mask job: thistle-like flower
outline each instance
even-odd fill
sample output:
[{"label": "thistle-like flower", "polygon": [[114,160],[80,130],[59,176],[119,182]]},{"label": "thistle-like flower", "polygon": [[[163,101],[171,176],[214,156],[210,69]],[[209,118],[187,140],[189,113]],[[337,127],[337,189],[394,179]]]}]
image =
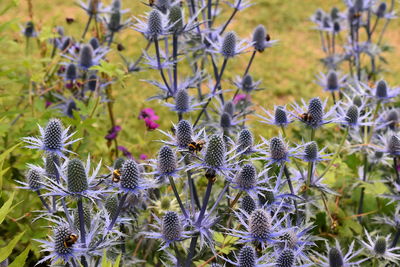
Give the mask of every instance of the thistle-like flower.
[{"label": "thistle-like flower", "polygon": [[241,209],[247,213],[247,214],[251,214],[257,207],[257,205],[255,201],[251,196],[247,195],[243,197],[241,201]]},{"label": "thistle-like flower", "polygon": [[342,104],[337,106],[337,122],[342,124],[353,129],[357,129],[361,126],[371,126],[373,123],[369,121],[370,115],[371,115],[371,111],[365,112],[365,107],[363,103],[359,106],[354,104],[350,102],[351,103],[344,103]]},{"label": "thistle-like flower", "polygon": [[400,252],[400,247],[395,247],[389,248],[388,246],[390,238],[390,235],[383,237],[378,236],[373,240],[371,236],[365,228],[365,234],[367,238],[367,240],[366,241],[362,240],[361,243],[365,249],[369,252],[371,256],[370,257],[372,258],[376,258],[386,262],[392,262],[394,263],[399,262],[400,258],[400,253],[396,253],[396,251]]},{"label": "thistle-like flower", "polygon": [[153,214],[154,219],[156,220],[157,224],[150,225],[156,230],[153,232],[146,232],[144,233],[147,238],[163,239],[163,246],[158,250],[163,250],[169,247],[172,243],[181,241],[189,237],[189,232],[184,230],[185,225],[182,218],[174,211],[167,211],[161,220],[157,216]]},{"label": "thistle-like flower", "polygon": [[260,118],[261,118],[260,122],[272,125],[275,125],[279,127],[285,127],[289,125],[289,124],[293,122],[291,113],[287,112],[286,107],[284,106],[275,106],[275,111],[273,115],[270,111],[265,110],[262,106],[261,108],[266,115],[267,116],[261,116],[263,115],[255,114]]},{"label": "thistle-like flower", "polygon": [[318,146],[316,142],[314,141],[311,142],[307,143],[304,146],[304,150],[301,156],[302,159],[307,162],[317,162],[325,160],[327,160],[327,158],[326,157],[330,155],[323,154],[323,153],[326,148],[325,146],[322,150],[318,150]]},{"label": "thistle-like flower", "polygon": [[40,190],[43,186],[43,169],[37,166],[29,164],[28,167],[29,168],[25,176],[25,178],[26,182],[21,181],[17,181],[18,183],[22,185],[22,186],[18,188],[25,189],[36,191]]},{"label": "thistle-like flower", "polygon": [[83,250],[77,243],[65,246],[65,240],[68,240],[73,235],[75,235],[68,226],[64,225],[59,225],[53,229],[53,236],[51,236],[49,241],[43,240],[36,240],[42,243],[41,247],[44,248],[41,250],[50,254],[43,258],[37,263],[39,264],[51,260],[52,264],[60,260],[64,261],[66,263],[71,263],[72,259],[77,260],[80,255],[82,254]]},{"label": "thistle-like flower", "polygon": [[228,32],[222,37],[218,36],[216,41],[209,40],[210,43],[212,47],[213,48],[209,51],[212,53],[220,54],[226,59],[232,58],[239,54],[243,53],[249,46],[250,45],[246,44],[246,40],[241,40],[239,41],[235,32]]},{"label": "thistle-like flower", "polygon": [[240,131],[237,138],[237,151],[242,154],[251,154],[257,151],[257,149],[258,148],[254,147],[254,138],[252,132],[248,129],[244,129]]},{"label": "thistle-like flower", "polygon": [[261,90],[262,89],[258,86],[261,84],[261,80],[257,81],[254,81],[252,76],[248,74],[246,74],[246,75],[242,77],[238,76],[236,78],[234,82],[233,81],[234,84],[238,89],[243,91],[244,93],[249,94],[253,91],[257,90]]},{"label": "thistle-like flower", "polygon": [[255,242],[259,244],[264,248],[269,244],[279,242],[275,238],[285,233],[288,229],[281,229],[281,224],[283,220],[285,220],[288,215],[280,216],[282,218],[277,218],[278,214],[280,214],[279,210],[274,214],[272,218],[266,210],[262,209],[255,209],[250,215],[245,213],[235,213],[240,222],[244,227],[245,231],[233,229],[230,230],[232,235],[240,238],[238,242],[242,243],[251,242]]},{"label": "thistle-like flower", "polygon": [[400,139],[398,135],[389,132],[383,135],[379,135],[378,138],[377,136],[379,143],[384,147],[378,151],[380,151],[385,153],[392,157],[398,157],[400,154]]},{"label": "thistle-like flower", "polygon": [[41,136],[39,137],[26,137],[22,140],[28,143],[27,148],[43,150],[43,151],[56,154],[66,159],[66,155],[62,154],[66,152],[73,153],[73,152],[67,149],[68,146],[80,140],[79,139],[68,141],[75,133],[68,135],[69,127],[64,130],[60,120],[56,119],[51,119],[48,123],[44,130],[40,125],[39,128]]},{"label": "thistle-like flower", "polygon": [[337,267],[354,266],[358,266],[365,261],[369,259],[366,258],[356,261],[353,260],[358,257],[363,250],[364,249],[360,249],[356,251],[354,249],[355,242],[353,241],[350,245],[346,254],[344,256],[342,252],[343,251],[338,240],[336,240],[335,246],[331,247],[329,246],[328,242],[325,242],[327,255],[323,255],[316,253],[320,260],[319,264],[324,267]]},{"label": "thistle-like flower", "polygon": [[261,263],[267,258],[268,254],[269,253],[267,253],[260,257],[257,257],[257,255],[256,251],[252,246],[246,245],[241,248],[238,255],[234,254],[235,258],[235,261],[222,257],[225,261],[233,265],[233,266],[244,267],[256,267],[269,266]]},{"label": "thistle-like flower", "polygon": [[297,118],[306,125],[315,129],[332,122],[337,121],[331,117],[334,115],[336,109],[336,105],[334,106],[327,112],[324,111],[327,103],[327,99],[323,102],[317,97],[310,100],[308,105],[302,100],[303,107],[300,107],[297,103],[293,104],[294,112],[292,112],[292,115]]},{"label": "thistle-like flower", "polygon": [[255,29],[253,33],[252,42],[253,40],[253,46],[255,50],[261,53],[262,52],[267,48],[271,47],[278,41],[276,40],[271,40],[270,36],[267,33],[265,27],[262,25],[258,25]]},{"label": "thistle-like flower", "polygon": [[256,198],[258,194],[261,194],[261,191],[267,189],[261,185],[270,179],[266,175],[269,169],[268,168],[264,169],[261,173],[257,174],[257,171],[254,165],[250,164],[245,164],[237,174],[235,178],[231,180],[231,184],[232,188],[237,189],[244,191],[252,197]]},{"label": "thistle-like flower", "polygon": [[136,195],[140,194],[142,190],[148,189],[154,186],[151,182],[144,179],[138,165],[134,160],[130,159],[129,159],[124,162],[124,163],[122,167],[120,181],[120,187],[122,191]]},{"label": "thistle-like flower", "polygon": [[144,34],[149,40],[153,40],[159,37],[159,36],[169,34],[169,32],[173,25],[170,24],[168,19],[167,16],[162,13],[156,9],[151,10],[147,15],[146,21],[136,18],[137,22],[134,26],[133,29]]},{"label": "thistle-like flower", "polygon": [[193,103],[192,97],[189,94],[187,89],[180,89],[175,93],[174,98],[175,103],[172,104],[170,103],[163,104],[171,108],[171,110],[177,112],[181,114],[190,112],[199,108],[196,108],[204,103],[203,102],[199,103]]},{"label": "thistle-like flower", "polygon": [[334,70],[329,70],[329,71],[326,75],[322,73],[321,72],[318,78],[317,84],[321,86],[322,87],[324,91],[333,92],[338,91],[342,88],[345,87],[345,83],[347,76],[345,75],[339,76],[341,75]]},{"label": "thistle-like flower", "polygon": [[288,162],[290,157],[294,157],[298,156],[297,149],[298,151],[298,147],[290,148],[284,140],[280,137],[274,137],[269,140],[264,140],[266,139],[262,138],[264,143],[268,148],[266,156],[258,158],[259,159],[265,160],[269,161],[268,165],[275,164],[281,164],[285,162]]},{"label": "thistle-like flower", "polygon": [[175,130],[176,132],[176,138],[177,144],[179,148],[187,148],[187,147],[192,141],[193,131],[192,126],[190,122],[185,120],[181,120],[177,125]]}]

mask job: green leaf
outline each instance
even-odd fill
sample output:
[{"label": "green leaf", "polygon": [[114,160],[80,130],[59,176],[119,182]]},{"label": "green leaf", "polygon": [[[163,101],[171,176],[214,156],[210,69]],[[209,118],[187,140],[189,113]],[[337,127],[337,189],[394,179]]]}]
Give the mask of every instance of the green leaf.
[{"label": "green leaf", "polygon": [[[15,190],[9,199],[8,199],[0,209],[0,224],[1,224],[9,212],[10,212],[12,203],[14,198],[15,192]],[[0,255],[1,257],[1,253]]]},{"label": "green leaf", "polygon": [[119,267],[120,265],[121,255],[120,253],[116,259],[115,263],[114,263],[113,267]]},{"label": "green leaf", "polygon": [[13,240],[11,240],[7,246],[0,249],[0,262],[1,262],[8,258],[8,257],[11,253],[14,248],[25,232],[25,231],[16,236]]},{"label": "green leaf", "polygon": [[104,249],[102,258],[102,262],[101,266],[106,267],[112,267],[112,263],[108,261],[106,253],[106,249],[105,251]]},{"label": "green leaf", "polygon": [[24,266],[29,252],[31,248],[31,246],[28,246],[22,253],[15,258],[15,260],[7,267],[17,267]]}]

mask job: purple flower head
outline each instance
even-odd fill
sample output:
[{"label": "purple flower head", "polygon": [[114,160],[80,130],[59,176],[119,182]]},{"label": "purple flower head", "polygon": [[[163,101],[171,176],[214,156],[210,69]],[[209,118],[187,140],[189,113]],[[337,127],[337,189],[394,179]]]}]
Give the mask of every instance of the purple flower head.
[{"label": "purple flower head", "polygon": [[151,130],[149,131],[157,129],[159,126],[159,124],[158,124],[154,121],[149,118],[145,118],[145,120],[144,118],[145,124],[148,130]]},{"label": "purple flower head", "polygon": [[248,95],[244,94],[237,94],[234,99],[233,102],[235,105],[242,101],[251,98]]},{"label": "purple flower head", "polygon": [[118,146],[118,150],[120,150],[123,154],[124,156],[130,159],[133,159],[133,156],[132,155],[126,147],[122,146]]},{"label": "purple flower head", "polygon": [[158,117],[155,112],[152,108],[145,108],[140,111],[138,119],[143,120],[147,118],[154,121],[159,119],[159,115]]},{"label": "purple flower head", "polygon": [[109,141],[111,141],[117,138],[118,134],[118,132],[120,132],[122,128],[121,126],[117,125],[113,127],[109,130],[109,131],[107,135],[104,137]]}]

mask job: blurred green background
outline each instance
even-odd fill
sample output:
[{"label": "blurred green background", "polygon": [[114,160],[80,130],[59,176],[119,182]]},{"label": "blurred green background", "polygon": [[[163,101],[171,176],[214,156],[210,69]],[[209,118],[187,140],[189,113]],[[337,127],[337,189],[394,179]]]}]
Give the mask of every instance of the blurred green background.
[{"label": "blurred green background", "polygon": [[[255,92],[252,97],[256,110],[261,106],[267,109],[272,109],[273,105],[284,104],[315,96],[328,97],[315,82],[315,75],[324,68],[318,60],[323,56],[319,36],[309,18],[318,7],[328,11],[335,5],[342,11],[344,7],[343,1],[311,0],[261,0],[254,1],[256,5],[238,13],[228,29],[236,31],[241,38],[250,38],[254,28],[259,24],[265,25],[272,38],[279,40],[278,45],[257,55],[250,72],[255,79],[262,79],[262,85],[266,90]],[[30,79],[40,79],[44,70],[50,62],[41,56],[41,52],[49,53],[51,46],[44,41],[39,49],[34,41],[32,55],[24,56],[25,44],[20,27],[30,20],[28,1],[0,0],[0,11],[9,6],[8,11],[0,16],[0,139],[0,151],[19,143],[21,137],[38,134],[37,123],[44,125],[49,118],[59,116],[55,109],[45,109],[45,100],[36,97],[29,101]],[[147,131],[143,122],[137,119],[140,110],[145,107],[154,108],[160,117],[159,123],[162,130],[168,130],[176,119],[168,109],[156,101],[146,102],[147,98],[155,94],[156,88],[141,80],[151,78],[159,78],[159,74],[152,70],[129,74],[124,84],[116,83],[113,90],[114,110],[117,125],[122,125],[122,130],[118,139],[120,145],[126,146],[136,158],[143,153],[153,157],[160,145],[152,141],[162,138],[158,131]],[[73,1],[67,0],[31,0],[33,21],[40,32],[47,33],[56,26],[63,26],[67,35],[71,35],[78,39],[87,20],[86,14]],[[25,230],[26,234],[22,238],[17,250],[22,251],[33,238],[46,238],[47,232],[40,223],[31,224],[32,212],[40,203],[33,193],[18,190],[14,204],[20,203],[0,226],[0,248],[18,233]],[[106,108],[104,104],[97,109],[95,116],[91,119],[84,121],[77,119],[63,119],[65,124],[72,124],[78,131],[77,136],[82,136],[85,129],[87,138],[76,150],[83,159],[90,152],[95,162],[103,158],[106,164],[111,164],[108,148],[104,138],[110,127]],[[3,169],[10,167],[5,173],[0,202],[0,206],[4,203],[16,186],[15,179],[21,179],[27,163],[40,163],[40,153],[28,151],[21,146],[15,150],[4,164]],[[384,41],[395,48],[385,55],[388,62],[384,76],[391,84],[400,84],[400,42],[399,19],[390,24]],[[146,44],[142,35],[129,28],[115,37],[115,41],[126,47],[122,54],[132,61],[136,59]],[[237,75],[242,75],[251,54],[244,54],[230,61],[223,82],[223,88],[233,88],[231,81]],[[127,1],[122,0],[123,8],[131,8],[124,18],[143,15],[148,9],[140,0]],[[270,136],[272,128],[259,123],[253,119],[250,125],[257,135]],[[107,57],[121,69],[125,68],[121,59],[113,50]],[[217,22],[222,22],[233,11],[223,3],[223,14]],[[94,103],[90,102],[89,107],[79,106],[83,112],[88,112]],[[66,17],[74,18],[75,22],[69,25],[65,21]],[[37,243],[33,242],[33,252],[38,253]],[[151,47],[150,54],[155,53]]]}]

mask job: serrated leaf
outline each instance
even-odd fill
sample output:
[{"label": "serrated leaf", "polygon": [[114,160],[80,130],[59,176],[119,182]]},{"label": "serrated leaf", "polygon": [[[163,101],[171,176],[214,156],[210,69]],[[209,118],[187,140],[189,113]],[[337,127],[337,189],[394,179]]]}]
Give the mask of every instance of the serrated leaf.
[{"label": "serrated leaf", "polygon": [[17,235],[14,239],[9,242],[7,246],[0,249],[0,262],[1,262],[8,258],[14,248],[21,238],[25,232],[25,231]]},{"label": "serrated leaf", "polygon": [[28,246],[22,253],[15,258],[15,260],[7,267],[17,267],[24,266],[29,252],[30,252],[31,248],[31,246]]}]

